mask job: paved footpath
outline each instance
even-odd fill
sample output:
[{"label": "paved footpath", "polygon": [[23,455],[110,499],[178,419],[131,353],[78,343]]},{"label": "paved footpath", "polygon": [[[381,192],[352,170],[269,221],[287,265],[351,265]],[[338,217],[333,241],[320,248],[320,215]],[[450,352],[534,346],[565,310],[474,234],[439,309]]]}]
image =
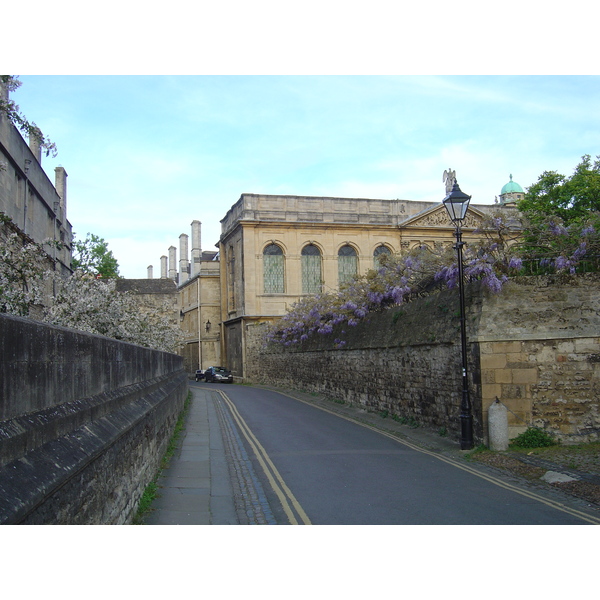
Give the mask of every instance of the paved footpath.
[{"label": "paved footpath", "polygon": [[158,480],[158,496],[152,504],[152,510],[145,520],[146,525],[215,525],[236,524],[240,523],[236,510],[233,492],[216,403],[216,392],[208,389],[204,390],[191,385],[192,399],[185,427],[183,431],[175,454],[171,459],[169,467],[165,469]]}]

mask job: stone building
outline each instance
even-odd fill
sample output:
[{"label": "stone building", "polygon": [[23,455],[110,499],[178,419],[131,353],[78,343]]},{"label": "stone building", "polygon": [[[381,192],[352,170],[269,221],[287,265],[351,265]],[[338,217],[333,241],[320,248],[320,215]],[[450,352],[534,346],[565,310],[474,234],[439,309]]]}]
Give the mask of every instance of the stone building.
[{"label": "stone building", "polygon": [[160,279],[153,279],[153,266],[148,266],[147,279],[148,284],[160,287],[161,281],[176,293],[177,301],[177,319],[183,334],[182,344],[180,353],[184,358],[184,366],[187,372],[191,374],[199,368],[204,369],[208,367],[221,364],[220,295],[220,275],[217,251],[202,251],[201,246],[201,222],[195,219],[191,224],[191,258],[188,254],[189,236],[182,233],[179,237],[179,261],[177,261],[177,250],[175,246],[171,246],[168,251],[168,256],[163,255],[160,260],[161,264]]},{"label": "stone building", "polygon": [[[363,275],[377,264],[378,257],[384,253],[394,253],[420,246],[432,247],[453,242],[455,230],[441,202],[374,199],[243,194],[223,218],[219,244],[221,297],[222,359],[237,377],[244,378],[250,331],[254,325],[277,319],[304,295],[337,290],[341,284],[356,275]],[[466,242],[487,214],[500,210],[515,212],[507,205],[471,205],[462,227]]]},{"label": "stone building", "polygon": [[168,318],[171,325],[177,326],[179,323],[179,296],[177,286],[174,281],[166,279],[117,279],[115,289],[119,292],[128,292],[135,295],[142,314],[157,313],[164,315]]},{"label": "stone building", "polygon": [[184,365],[189,374],[199,368],[204,369],[222,364],[221,353],[220,302],[220,283],[219,262],[214,260],[216,252],[204,252],[202,258],[199,271],[192,278],[185,281],[179,288],[181,326],[184,336],[181,353],[184,358]]},{"label": "stone building", "polygon": [[[201,251],[200,221],[192,221],[191,261],[188,257],[188,235],[180,234],[179,259],[174,245],[161,258],[161,278],[176,282],[179,292],[180,325],[184,333],[182,352],[187,372],[217,364],[226,365],[240,380],[246,376],[247,353],[253,352],[252,326],[279,319],[296,302],[306,295],[337,290],[342,283],[373,268],[382,254],[392,254],[422,246],[433,248],[453,242],[455,230],[442,203],[422,201],[250,194],[243,194],[221,221],[221,232],[217,252]],[[486,216],[501,210],[508,218],[517,216],[512,188],[503,187],[501,204],[471,205],[462,227],[466,242]],[[148,268],[148,279],[153,278],[153,266]]]},{"label": "stone building", "polygon": [[[0,111],[0,212],[10,219],[12,225],[11,230],[17,231],[25,241],[32,240],[41,245],[47,240],[62,242],[60,248],[50,245],[44,247],[55,268],[66,275],[71,273],[72,226],[67,219],[67,173],[63,167],[56,167],[54,185],[48,178],[42,167],[42,153],[39,141],[32,136],[28,144],[7,116]],[[0,82],[0,99],[7,102],[9,98],[8,89]],[[9,229],[5,227],[5,235]]]}]

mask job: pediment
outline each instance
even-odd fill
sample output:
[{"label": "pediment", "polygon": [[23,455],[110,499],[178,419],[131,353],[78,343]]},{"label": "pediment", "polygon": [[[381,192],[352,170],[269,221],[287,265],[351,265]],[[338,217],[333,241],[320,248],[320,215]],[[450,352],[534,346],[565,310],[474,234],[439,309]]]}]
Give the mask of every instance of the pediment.
[{"label": "pediment", "polygon": [[[411,217],[398,225],[402,228],[429,227],[454,227],[449,218],[446,208],[441,204],[440,205],[429,209]],[[483,213],[476,209],[469,207],[466,217],[461,226],[462,228],[475,229],[480,227],[485,217]]]}]

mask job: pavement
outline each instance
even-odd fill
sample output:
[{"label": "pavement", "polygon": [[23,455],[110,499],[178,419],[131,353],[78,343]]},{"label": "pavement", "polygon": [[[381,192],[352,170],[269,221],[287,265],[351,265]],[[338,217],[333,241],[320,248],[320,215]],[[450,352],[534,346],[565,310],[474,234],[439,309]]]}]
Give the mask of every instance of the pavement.
[{"label": "pavement", "polygon": [[151,511],[144,520],[144,524],[153,525],[222,525],[239,523],[234,496],[216,404],[215,392],[190,386],[192,398],[185,426],[176,451],[170,462],[169,467],[162,472],[157,482],[159,488],[158,496],[152,504]]}]

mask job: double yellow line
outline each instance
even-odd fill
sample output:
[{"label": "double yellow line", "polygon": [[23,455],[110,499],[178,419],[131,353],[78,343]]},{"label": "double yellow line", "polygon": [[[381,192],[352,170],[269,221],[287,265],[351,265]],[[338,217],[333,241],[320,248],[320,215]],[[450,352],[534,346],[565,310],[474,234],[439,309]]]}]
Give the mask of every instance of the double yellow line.
[{"label": "double yellow line", "polygon": [[244,420],[233,403],[223,391],[217,390],[225,402],[229,409],[242,434],[248,442],[261,466],[274,492],[277,496],[288,519],[290,524],[296,525],[300,524],[311,525],[310,520],[293,494],[286,484],[273,463],[267,453]]}]

